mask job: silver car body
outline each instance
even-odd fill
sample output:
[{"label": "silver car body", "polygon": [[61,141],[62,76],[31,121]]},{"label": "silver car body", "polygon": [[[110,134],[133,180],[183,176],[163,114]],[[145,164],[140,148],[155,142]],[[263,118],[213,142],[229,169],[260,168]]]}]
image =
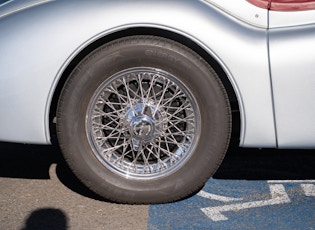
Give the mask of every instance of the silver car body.
[{"label": "silver car body", "polygon": [[245,0],[138,0],[133,1],[115,0],[18,0],[5,2],[0,8],[0,109],[0,141],[45,144],[50,144],[49,115],[52,101],[58,82],[69,64],[85,47],[99,39],[119,31],[138,27],[159,29],[183,36],[195,43],[216,60],[227,75],[237,97],[241,118],[240,147],[315,148],[315,104],[313,100],[315,96],[315,54],[314,50],[315,34],[315,11],[287,12],[275,12],[256,7]]}]

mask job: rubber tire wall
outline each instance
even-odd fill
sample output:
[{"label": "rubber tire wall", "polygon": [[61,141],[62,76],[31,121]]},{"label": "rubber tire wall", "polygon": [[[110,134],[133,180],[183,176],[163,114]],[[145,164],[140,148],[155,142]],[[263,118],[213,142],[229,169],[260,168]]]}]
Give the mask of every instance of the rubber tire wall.
[{"label": "rubber tire wall", "polygon": [[[175,201],[188,196],[202,187],[207,180],[214,174],[224,158],[229,142],[231,130],[231,113],[228,98],[225,90],[215,71],[201,57],[185,46],[168,39],[152,36],[131,36],[113,41],[100,47],[85,57],[83,61],[79,63],[67,80],[60,96],[57,111],[57,134],[59,143],[66,160],[76,176],[89,188],[105,198],[115,202],[134,204],[163,203]],[[195,98],[200,110],[201,118],[201,130],[196,149],[186,164],[172,174],[158,179],[150,180],[134,180],[123,177],[113,172],[100,163],[93,153],[87,137],[85,125],[87,109],[90,100],[97,87],[106,79],[118,72],[133,67],[151,67],[163,70],[175,76],[186,85]]]}]

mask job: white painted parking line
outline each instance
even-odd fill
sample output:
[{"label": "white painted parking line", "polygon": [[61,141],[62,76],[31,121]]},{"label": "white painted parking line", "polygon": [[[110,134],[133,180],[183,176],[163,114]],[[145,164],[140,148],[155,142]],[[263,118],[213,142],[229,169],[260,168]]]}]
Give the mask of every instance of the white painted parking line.
[{"label": "white painted parking line", "polygon": [[218,195],[206,192],[202,190],[197,194],[197,195],[201,197],[213,200],[222,201],[220,202],[225,202],[240,201],[244,199],[242,198],[235,198],[223,196]]},{"label": "white painted parking line", "polygon": [[250,230],[255,229],[259,230],[280,229],[297,229],[314,230],[315,183],[311,183],[315,180],[309,181],[304,180],[298,181],[277,181],[277,183],[271,183],[265,180],[224,180],[210,179],[205,185],[200,193],[195,196],[189,198],[175,203],[160,205],[150,205],[150,217],[148,225],[148,229],[152,230],[161,229],[242,229]]},{"label": "white painted parking line", "polygon": [[271,195],[272,198],[268,200],[252,201],[254,202],[239,203],[214,207],[202,208],[201,211],[212,220],[215,221],[219,221],[228,220],[228,218],[222,214],[222,212],[233,211],[238,211],[244,209],[254,208],[268,206],[290,203],[291,201],[287,194],[283,185],[279,184],[269,184]]},{"label": "white painted parking line", "polygon": [[315,196],[315,185],[313,184],[301,184],[302,189],[303,189],[306,196]]},{"label": "white painted parking line", "polygon": [[281,184],[292,183],[290,184],[299,183],[315,183],[315,180],[269,180],[266,182],[270,183]]},{"label": "white painted parking line", "polygon": [[305,196],[315,196],[315,185],[310,183],[315,183],[315,180],[270,180],[269,179],[268,184],[293,184],[300,183],[300,185],[303,190],[305,194]]}]

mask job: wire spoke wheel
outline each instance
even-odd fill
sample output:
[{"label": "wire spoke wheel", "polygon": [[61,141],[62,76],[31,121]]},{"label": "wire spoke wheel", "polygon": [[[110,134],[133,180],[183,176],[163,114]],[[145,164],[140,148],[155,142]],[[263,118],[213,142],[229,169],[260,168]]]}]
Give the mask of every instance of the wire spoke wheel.
[{"label": "wire spoke wheel", "polygon": [[192,50],[174,41],[160,37],[143,35],[121,38],[100,46],[86,56],[74,69],[66,82],[59,100],[57,115],[57,130],[58,140],[65,159],[76,176],[89,188],[106,199],[119,203],[140,204],[163,203],[178,200],[190,195],[202,187],[208,178],[212,176],[222,161],[229,143],[231,128],[230,107],[224,87],[212,67]]},{"label": "wire spoke wheel", "polygon": [[174,171],[189,158],[195,147],[200,131],[198,120],[200,116],[198,107],[188,89],[171,74],[157,69],[143,68],[131,68],[113,75],[98,88],[90,101],[86,123],[87,135],[93,147],[93,151],[102,164],[114,172],[129,178],[140,179],[150,179],[165,176]]}]

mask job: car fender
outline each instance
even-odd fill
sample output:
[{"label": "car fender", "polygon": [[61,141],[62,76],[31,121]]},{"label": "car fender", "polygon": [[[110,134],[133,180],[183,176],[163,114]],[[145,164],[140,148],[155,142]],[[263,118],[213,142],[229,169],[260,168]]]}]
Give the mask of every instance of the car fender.
[{"label": "car fender", "polygon": [[200,1],[185,1],[181,0],[171,1],[164,0],[158,1],[121,1],[117,0],[105,1],[96,0],[86,1],[71,0],[63,1],[55,1],[42,1],[38,4],[0,16],[0,31],[2,31],[0,52],[6,54],[0,64],[0,90],[2,95],[0,99],[0,105],[3,110],[0,121],[0,140],[7,141],[46,144],[50,142],[49,125],[49,116],[50,104],[60,77],[71,61],[88,45],[100,38],[115,32],[134,27],[158,28],[180,34],[190,39],[201,47],[213,57],[224,69],[236,93],[239,102],[242,123],[241,138],[241,146],[275,147],[276,143],[268,62],[268,53],[266,35],[266,29],[242,20],[210,2]]}]

